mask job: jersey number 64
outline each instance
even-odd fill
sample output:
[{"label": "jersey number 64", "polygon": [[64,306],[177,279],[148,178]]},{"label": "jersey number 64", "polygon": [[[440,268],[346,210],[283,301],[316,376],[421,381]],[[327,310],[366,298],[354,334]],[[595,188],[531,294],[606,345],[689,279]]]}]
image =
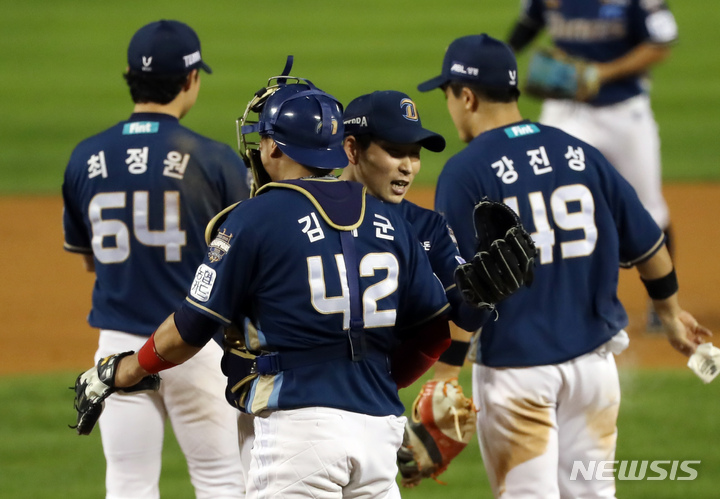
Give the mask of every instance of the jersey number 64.
[{"label": "jersey number 64", "polygon": [[[164,247],[166,262],[181,262],[181,248],[186,245],[186,232],[180,229],[180,196],[178,191],[164,191],[163,208],[164,230],[150,230],[149,225],[150,204],[148,191],[134,191],[132,195],[132,221],[133,233],[138,242],[147,246]],[[88,212],[93,234],[91,243],[95,257],[103,264],[124,262],[130,255],[130,231],[125,221],[121,218],[103,219],[103,210],[126,208],[127,192],[109,192],[95,195],[89,203]],[[123,210],[122,217],[127,220],[127,213]]]}]

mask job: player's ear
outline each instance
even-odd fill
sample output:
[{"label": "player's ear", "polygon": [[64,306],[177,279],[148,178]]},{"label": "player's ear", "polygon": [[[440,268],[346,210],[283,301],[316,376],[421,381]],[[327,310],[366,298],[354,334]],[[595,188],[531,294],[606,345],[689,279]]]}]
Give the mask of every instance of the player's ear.
[{"label": "player's ear", "polygon": [[183,91],[188,91],[191,87],[193,83],[196,83],[199,78],[199,70],[195,69],[188,73],[188,74],[185,82],[183,86]]},{"label": "player's ear", "polygon": [[466,87],[462,87],[461,96],[464,106],[468,110],[473,111],[477,108],[478,100],[476,95],[470,88]]},{"label": "player's ear", "polygon": [[266,146],[269,148],[268,153],[271,158],[280,158],[283,154],[282,150],[278,147],[277,143],[271,138],[267,138]]},{"label": "player's ear", "polygon": [[348,157],[349,162],[351,165],[355,165],[358,163],[359,151],[359,146],[355,137],[351,135],[345,138],[343,146]]}]

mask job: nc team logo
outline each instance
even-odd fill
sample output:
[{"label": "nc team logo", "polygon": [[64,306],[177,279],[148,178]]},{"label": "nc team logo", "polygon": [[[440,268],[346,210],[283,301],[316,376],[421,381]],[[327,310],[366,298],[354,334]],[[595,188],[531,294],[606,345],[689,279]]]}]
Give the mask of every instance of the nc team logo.
[{"label": "nc team logo", "polygon": [[401,100],[400,106],[404,112],[403,117],[410,121],[418,121],[418,115],[415,104],[410,98],[405,98]]},{"label": "nc team logo", "polygon": [[513,86],[517,86],[517,71],[515,70],[510,70],[508,71],[509,75],[509,84]]},{"label": "nc team logo", "polygon": [[223,231],[218,233],[215,239],[211,242],[208,254],[208,259],[212,262],[219,262],[230,249],[230,241],[233,236],[232,234],[227,234],[223,228]]},{"label": "nc team logo", "polygon": [[142,70],[145,71],[151,71],[152,69],[151,65],[152,63],[152,56],[148,57],[144,56],[142,56],[142,63],[143,67]]}]

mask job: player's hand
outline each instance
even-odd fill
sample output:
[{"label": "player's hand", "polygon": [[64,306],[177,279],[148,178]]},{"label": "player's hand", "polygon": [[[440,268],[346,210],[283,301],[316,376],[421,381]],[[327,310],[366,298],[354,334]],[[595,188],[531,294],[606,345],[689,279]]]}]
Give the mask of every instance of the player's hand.
[{"label": "player's hand", "polygon": [[476,411],[471,400],[464,395],[456,378],[444,381],[432,380],[424,384],[411,409],[411,417],[406,425],[403,443],[397,454],[398,468],[402,477],[401,483],[405,487],[415,487],[425,478],[436,478],[446,470],[450,462],[467,446],[475,431],[475,419]]},{"label": "player's hand", "polygon": [[103,358],[92,368],[78,375],[75,384],[71,389],[75,390],[74,406],[77,413],[77,424],[70,427],[77,430],[78,435],[89,435],[92,431],[104,408],[104,402],[107,397],[116,392],[129,393],[144,391],[154,391],[159,389],[160,377],[156,374],[144,377],[140,382],[124,388],[116,387],[116,380],[117,368],[120,360],[135,353],[128,351]]},{"label": "player's hand", "polygon": [[454,276],[456,284],[466,302],[477,308],[491,308],[500,301],[510,296],[523,287],[532,285],[534,277],[534,262],[537,252],[533,239],[525,229],[516,213],[508,206],[503,203],[483,199],[474,207],[473,220],[479,249],[471,261],[457,267]]},{"label": "player's hand", "polygon": [[707,341],[712,337],[712,332],[707,328],[699,324],[697,320],[689,313],[685,311],[681,311],[679,315],[671,320],[664,320],[663,316],[659,314],[665,328],[668,340],[673,347],[681,353],[688,357],[694,353],[698,345]]}]

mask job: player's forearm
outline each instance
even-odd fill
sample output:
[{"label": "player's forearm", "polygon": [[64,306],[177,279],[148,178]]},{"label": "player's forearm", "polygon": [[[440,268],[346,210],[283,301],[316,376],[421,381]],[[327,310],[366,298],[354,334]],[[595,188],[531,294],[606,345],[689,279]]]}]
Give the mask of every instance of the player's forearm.
[{"label": "player's forearm", "polygon": [[670,46],[647,43],[643,43],[622,57],[606,63],[597,63],[600,80],[602,82],[606,82],[623,78],[628,76],[641,74],[648,71],[651,67],[666,59],[669,55],[671,50]]},{"label": "player's forearm", "polygon": [[87,272],[95,272],[94,257],[92,254],[89,255],[85,254],[81,256],[83,256],[83,261],[84,267]]},{"label": "player's forearm", "polygon": [[663,247],[654,255],[648,260],[637,265],[638,270],[650,297],[653,301],[653,305],[661,320],[665,322],[674,320],[682,311],[678,302],[676,277],[674,273],[674,267],[670,255],[666,247]]},{"label": "player's forearm", "polygon": [[171,314],[158,328],[137,353],[120,360],[116,374],[115,386],[120,387],[133,386],[149,374],[173,367],[186,361],[195,355],[202,348],[190,345],[183,340],[175,325],[174,314]]},{"label": "player's forearm", "polygon": [[524,17],[521,17],[514,26],[508,38],[508,43],[514,52],[520,52],[535,39],[538,34],[542,30],[542,26],[536,24],[529,19]]},{"label": "player's forearm", "polygon": [[434,368],[433,379],[440,380],[447,380],[459,377],[459,375],[468,353],[470,342],[473,333],[464,330],[451,323],[450,327],[451,345],[440,356]]},{"label": "player's forearm", "polygon": [[666,246],[664,246],[655,253],[652,257],[645,261],[637,264],[636,267],[641,277],[646,281],[660,278],[669,274],[673,269],[673,265],[672,260]]}]

